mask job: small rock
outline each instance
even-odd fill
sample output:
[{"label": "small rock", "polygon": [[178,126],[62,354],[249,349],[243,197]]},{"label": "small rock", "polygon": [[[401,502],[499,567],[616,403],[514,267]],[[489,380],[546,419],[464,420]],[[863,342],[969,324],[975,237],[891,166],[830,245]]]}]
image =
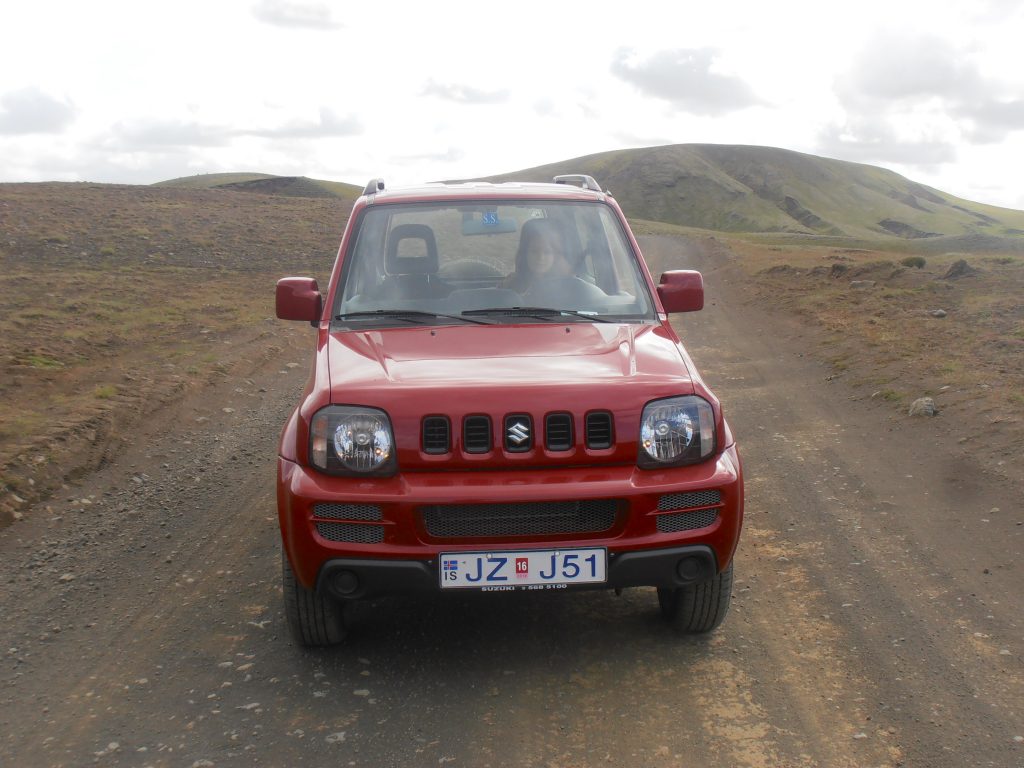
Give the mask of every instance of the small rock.
[{"label": "small rock", "polygon": [[299,364],[295,362],[290,362],[285,364],[286,368],[293,369],[299,367]]},{"label": "small rock", "polygon": [[940,279],[955,279],[978,274],[978,270],[970,266],[966,260],[961,259],[954,262]]},{"label": "small rock", "polygon": [[229,414],[234,412],[234,409],[229,407],[225,407],[221,409],[224,413],[228,413]]},{"label": "small rock", "polygon": [[854,280],[850,282],[850,287],[854,289],[867,289],[875,287],[876,281],[868,280]]},{"label": "small rock", "polygon": [[859,732],[859,733],[853,735],[853,738],[858,740],[867,738],[867,734],[863,732]]},{"label": "small rock", "polygon": [[76,577],[70,573],[66,573],[62,575],[57,579],[61,582],[72,582]]},{"label": "small rock", "polygon": [[933,399],[929,397],[922,397],[914,401],[911,405],[909,411],[909,416],[934,416],[938,413]]},{"label": "small rock", "polygon": [[937,318],[943,318],[947,316],[947,312],[942,309],[936,309],[929,312],[930,316]]},{"label": "small rock", "polygon": [[331,744],[344,742],[346,737],[346,732],[338,732],[327,735],[325,739],[327,743],[331,743]]}]

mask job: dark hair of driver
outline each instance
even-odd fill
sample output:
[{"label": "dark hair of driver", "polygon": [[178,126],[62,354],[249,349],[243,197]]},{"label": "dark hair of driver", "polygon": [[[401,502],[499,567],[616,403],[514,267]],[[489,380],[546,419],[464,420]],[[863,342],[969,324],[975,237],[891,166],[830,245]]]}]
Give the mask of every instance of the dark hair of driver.
[{"label": "dark hair of driver", "polygon": [[567,246],[567,240],[563,226],[558,222],[551,219],[531,219],[522,224],[519,244],[515,258],[515,272],[507,278],[504,286],[520,292],[529,287],[532,277],[527,257],[530,245],[534,239],[544,235],[553,236],[558,246],[558,254],[567,261],[573,271],[578,267],[579,259],[572,256]]}]

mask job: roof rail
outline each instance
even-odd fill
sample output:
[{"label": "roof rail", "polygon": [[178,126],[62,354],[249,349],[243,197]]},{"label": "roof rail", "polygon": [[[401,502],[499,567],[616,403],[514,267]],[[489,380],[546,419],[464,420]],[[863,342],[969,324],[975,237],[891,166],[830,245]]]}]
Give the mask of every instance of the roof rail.
[{"label": "roof rail", "polygon": [[602,192],[601,187],[592,176],[581,174],[568,174],[564,175],[559,175],[554,177],[554,183],[559,184],[568,184],[572,183],[579,184],[582,188],[598,192]]},{"label": "roof rail", "polygon": [[379,191],[383,191],[385,188],[385,184],[383,178],[374,178],[369,181],[363,191],[363,195],[372,195]]}]

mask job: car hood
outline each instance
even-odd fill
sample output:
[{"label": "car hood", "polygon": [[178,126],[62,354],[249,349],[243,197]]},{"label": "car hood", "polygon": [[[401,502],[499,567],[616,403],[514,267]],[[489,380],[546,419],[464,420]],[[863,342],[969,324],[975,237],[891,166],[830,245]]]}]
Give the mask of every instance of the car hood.
[{"label": "car hood", "polygon": [[[330,333],[326,346],[333,403],[377,408],[387,412],[394,432],[399,463],[405,471],[534,465],[623,464],[636,462],[638,430],[644,404],[657,398],[694,393],[694,384],[685,354],[669,328],[656,325],[627,324],[556,323],[531,325],[443,326]],[[469,418],[486,417],[494,431],[493,449],[482,455],[470,455],[460,450],[463,426]],[[426,417],[443,416],[451,426],[452,450],[441,457],[422,452],[422,428]],[[538,440],[533,449],[525,453],[510,453],[499,448],[507,419],[527,418]],[[571,414],[574,449],[545,452],[543,432],[548,414]],[[597,412],[610,416],[614,446],[598,450],[586,445],[587,415]]]},{"label": "car hood", "polygon": [[469,389],[502,387],[531,388],[596,386],[603,387],[644,382],[656,386],[668,384],[676,394],[690,393],[690,374],[676,340],[657,325],[621,324],[553,324],[478,326],[452,326],[335,332],[329,336],[328,351],[333,402],[350,402],[353,394],[363,389],[383,396],[382,387],[428,390],[443,389],[456,399]]}]

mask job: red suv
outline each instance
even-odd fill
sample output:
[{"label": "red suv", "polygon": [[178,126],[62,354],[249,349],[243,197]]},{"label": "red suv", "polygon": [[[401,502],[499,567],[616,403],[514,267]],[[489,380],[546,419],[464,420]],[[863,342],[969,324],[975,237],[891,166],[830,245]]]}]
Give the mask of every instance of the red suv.
[{"label": "red suv", "polygon": [[552,184],[441,184],[387,191],[382,180],[372,180],[352,211],[324,297],[313,279],[290,277],[277,283],[277,317],[308,321],[317,328],[316,354],[308,384],[281,437],[277,488],[286,617],[293,635],[303,645],[327,645],[345,638],[347,603],[397,593],[656,587],[662,613],[681,633],[707,633],[721,622],[729,606],[734,554],[742,526],[743,486],[738,451],[721,409],[668,322],[668,313],[701,310],[704,284],[698,271],[670,271],[655,285],[617,202],[589,176],[561,176]]}]

